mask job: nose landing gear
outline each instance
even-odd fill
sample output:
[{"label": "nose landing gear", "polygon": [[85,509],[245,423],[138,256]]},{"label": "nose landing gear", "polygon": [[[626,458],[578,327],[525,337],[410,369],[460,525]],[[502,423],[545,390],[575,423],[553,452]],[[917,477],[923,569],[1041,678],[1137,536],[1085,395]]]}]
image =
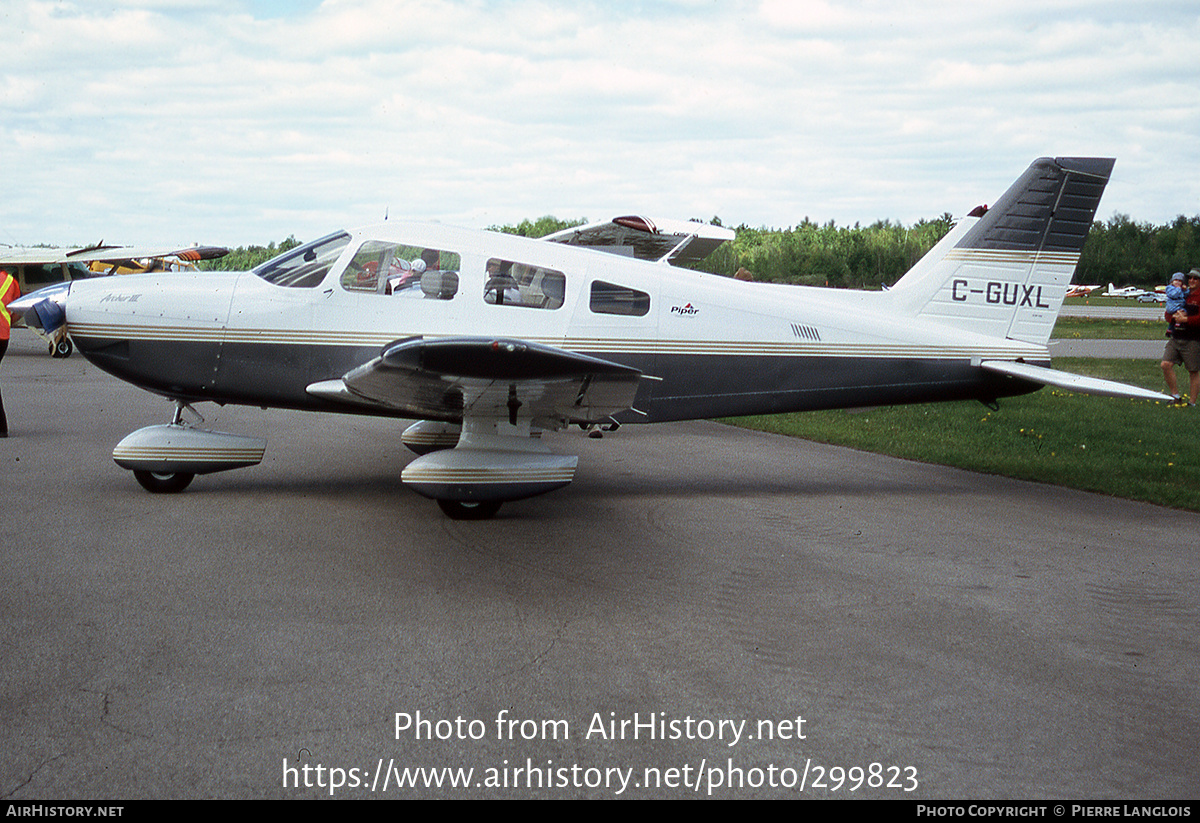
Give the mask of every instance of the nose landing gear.
[{"label": "nose landing gear", "polygon": [[267,443],[264,439],[198,429],[183,421],[183,413],[186,409],[202,424],[204,419],[189,405],[177,400],[171,423],[142,428],[125,437],[112,452],[116,464],[132,471],[137,482],[149,492],[159,494],[178,493],[187,487],[196,475],[255,465],[261,461]]}]

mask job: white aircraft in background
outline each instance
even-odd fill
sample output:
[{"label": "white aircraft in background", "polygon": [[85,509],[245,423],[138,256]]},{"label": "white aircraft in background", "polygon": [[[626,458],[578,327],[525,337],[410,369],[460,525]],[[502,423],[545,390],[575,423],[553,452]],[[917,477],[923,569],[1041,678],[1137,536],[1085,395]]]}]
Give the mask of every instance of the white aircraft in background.
[{"label": "white aircraft in background", "polygon": [[1149,292],[1134,286],[1119,288],[1110,282],[1106,291],[1106,295],[1112,297],[1138,297]]},{"label": "white aircraft in background", "polygon": [[[1047,343],[1114,161],[1106,158],[1043,158],[1034,162],[992,208],[973,210],[890,290],[870,292],[745,282],[668,265],[709,251],[733,233],[698,223],[663,224],[634,216],[569,230],[541,240],[437,225],[392,222],[315,239],[248,272],[143,275],[75,282],[54,300],[78,349],[94,364],[142,388],[177,401],[172,422],[135,431],[116,446],[112,457],[152,492],[179,492],[198,474],[257,464],[266,448],[262,439],[202,430],[183,420],[187,405],[201,401],[418,419],[401,437],[420,456],[402,469],[402,481],[456,518],[490,518],[503,503],[559,489],[573,479],[578,457],[552,454],[542,434],[576,424],[585,427],[848,407],[972,399],[989,403],[1051,384],[1079,392],[1168,400],[1167,395],[1051,369]],[[27,311],[42,299],[31,294],[17,307]]]}]

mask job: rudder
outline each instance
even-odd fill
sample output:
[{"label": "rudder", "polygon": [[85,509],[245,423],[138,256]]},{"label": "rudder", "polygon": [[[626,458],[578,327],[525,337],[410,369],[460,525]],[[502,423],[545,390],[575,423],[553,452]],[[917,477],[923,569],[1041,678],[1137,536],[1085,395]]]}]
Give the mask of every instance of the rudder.
[{"label": "rudder", "polygon": [[917,317],[985,334],[1044,345],[1049,338],[1115,161],[1110,158],[1038,158],[990,209],[973,212],[892,288],[900,309]]}]

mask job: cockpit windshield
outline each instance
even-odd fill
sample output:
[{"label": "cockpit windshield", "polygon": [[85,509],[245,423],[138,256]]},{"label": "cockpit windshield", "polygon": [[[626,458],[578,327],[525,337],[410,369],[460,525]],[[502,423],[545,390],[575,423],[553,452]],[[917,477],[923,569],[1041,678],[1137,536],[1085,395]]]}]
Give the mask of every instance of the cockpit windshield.
[{"label": "cockpit windshield", "polygon": [[350,235],[344,232],[338,232],[295,248],[254,268],[253,273],[267,281],[279,286],[299,288],[313,288],[320,284],[349,241]]}]

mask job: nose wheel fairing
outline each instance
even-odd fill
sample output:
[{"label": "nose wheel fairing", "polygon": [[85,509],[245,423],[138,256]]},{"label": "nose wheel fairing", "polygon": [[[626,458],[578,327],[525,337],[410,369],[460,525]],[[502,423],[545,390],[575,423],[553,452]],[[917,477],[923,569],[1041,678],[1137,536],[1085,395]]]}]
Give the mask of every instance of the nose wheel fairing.
[{"label": "nose wheel fairing", "polygon": [[197,429],[182,422],[182,405],[177,409],[172,423],[148,426],[129,434],[114,448],[113,458],[118,466],[132,471],[140,484],[149,491],[156,493],[178,492],[189,484],[193,476],[255,465],[261,462],[265,449],[266,439]]}]

